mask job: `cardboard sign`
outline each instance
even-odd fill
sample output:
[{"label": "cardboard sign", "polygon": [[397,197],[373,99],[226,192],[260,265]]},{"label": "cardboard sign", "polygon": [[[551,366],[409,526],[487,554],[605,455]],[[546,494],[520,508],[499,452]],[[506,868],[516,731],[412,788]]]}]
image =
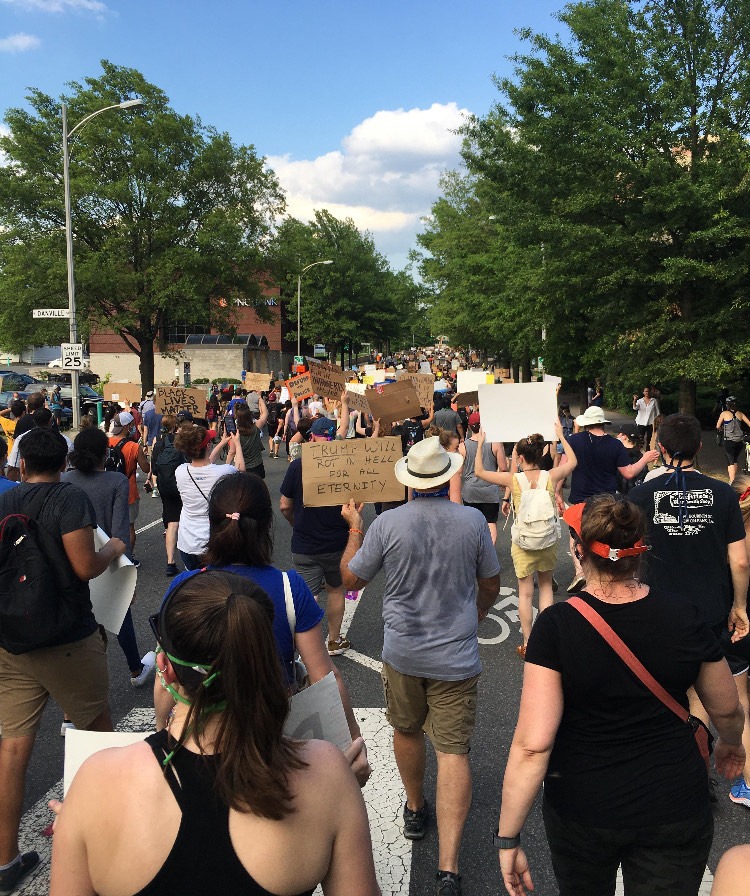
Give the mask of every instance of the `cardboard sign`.
[{"label": "cardboard sign", "polygon": [[288,391],[289,396],[296,399],[297,401],[301,401],[311,396],[314,391],[311,382],[309,373],[305,373],[285,381],[285,387]]},{"label": "cardboard sign", "polygon": [[456,394],[455,401],[458,407],[477,406],[479,401],[477,390]]},{"label": "cardboard sign", "polygon": [[348,394],[348,404],[350,410],[359,411],[365,414],[370,414],[370,410],[368,401],[366,395],[367,388],[365,384],[353,383],[346,384],[346,390]]},{"label": "cardboard sign", "polygon": [[432,371],[430,364],[428,361],[425,360],[420,362],[420,367],[419,372],[425,374],[430,374]]},{"label": "cardboard sign", "polygon": [[154,400],[156,414],[176,414],[180,411],[188,411],[194,416],[201,418],[205,417],[206,407],[206,393],[204,389],[198,388],[156,386]]},{"label": "cardboard sign", "polygon": [[[459,370],[457,373],[457,390],[459,393],[476,390],[481,385],[487,384],[487,373],[483,370],[474,369],[470,370]],[[494,376],[491,381],[494,383]]]},{"label": "cardboard sign", "polygon": [[489,442],[515,442],[534,433],[541,433],[547,441],[555,441],[554,425],[557,417],[556,383],[536,383],[484,385],[478,387],[479,402],[482,426]]},{"label": "cardboard sign", "polygon": [[346,378],[342,369],[334,365],[322,364],[311,364],[309,368],[309,375],[314,393],[324,397],[335,399],[339,399],[345,387],[346,382]]},{"label": "cardboard sign", "polygon": [[507,379],[511,379],[511,373],[509,368],[499,368],[495,367],[495,375],[500,377],[504,380]]},{"label": "cardboard sign", "polygon": [[130,405],[131,402],[140,403],[142,395],[142,388],[141,384],[131,383],[121,383],[109,382],[103,385],[103,396],[106,400]]},{"label": "cardboard sign", "polygon": [[410,380],[414,386],[419,398],[420,404],[428,413],[434,400],[434,391],[435,377],[431,374],[404,372],[400,372],[397,376],[397,381],[403,381]]},{"label": "cardboard sign", "polygon": [[345,504],[352,498],[357,502],[394,501],[403,499],[404,487],[395,478],[394,465],[402,456],[401,439],[391,436],[386,438],[336,440],[328,442],[314,442],[303,444],[301,452],[302,462],[303,498],[305,507],[335,506]]},{"label": "cardboard sign", "polygon": [[367,399],[373,419],[380,419],[381,423],[404,419],[417,415],[421,415],[421,409],[419,398],[413,385],[410,381],[403,381],[390,384],[379,385],[367,392]]},{"label": "cardboard sign", "polygon": [[243,382],[244,388],[249,391],[262,392],[268,392],[270,385],[271,375],[262,373],[246,372]]}]

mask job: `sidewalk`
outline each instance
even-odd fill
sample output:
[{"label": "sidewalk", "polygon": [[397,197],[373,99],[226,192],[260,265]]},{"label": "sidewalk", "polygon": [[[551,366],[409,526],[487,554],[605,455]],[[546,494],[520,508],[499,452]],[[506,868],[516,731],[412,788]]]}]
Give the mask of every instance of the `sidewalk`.
[{"label": "sidewalk", "polygon": [[[727,466],[722,448],[716,444],[716,434],[714,430],[702,430],[702,447],[697,457],[696,468],[703,473],[728,483]],[[616,435],[616,427],[621,423],[626,421],[631,423],[635,422],[635,412],[631,415],[626,415],[614,410],[604,408],[605,417],[611,421],[611,427],[605,427],[611,434]],[[577,396],[569,395],[563,396],[561,392],[560,400],[568,400],[572,409],[578,405]]]}]

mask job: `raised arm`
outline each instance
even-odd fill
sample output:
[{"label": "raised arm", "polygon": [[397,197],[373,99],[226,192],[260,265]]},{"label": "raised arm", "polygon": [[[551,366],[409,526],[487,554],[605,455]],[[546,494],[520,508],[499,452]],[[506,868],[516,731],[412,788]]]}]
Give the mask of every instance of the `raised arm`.
[{"label": "raised arm", "polygon": [[557,467],[549,471],[551,481],[555,483],[566,478],[569,473],[577,466],[577,458],[572,448],[566,439],[561,425],[558,420],[555,424],[555,431],[557,438],[561,443],[563,447],[565,457],[567,458],[565,466],[561,464]]},{"label": "raised arm", "polygon": [[504,472],[496,472],[486,471],[483,465],[482,448],[486,438],[483,430],[480,430],[478,437],[478,445],[475,458],[474,472],[477,478],[506,487],[512,486],[512,474]]}]

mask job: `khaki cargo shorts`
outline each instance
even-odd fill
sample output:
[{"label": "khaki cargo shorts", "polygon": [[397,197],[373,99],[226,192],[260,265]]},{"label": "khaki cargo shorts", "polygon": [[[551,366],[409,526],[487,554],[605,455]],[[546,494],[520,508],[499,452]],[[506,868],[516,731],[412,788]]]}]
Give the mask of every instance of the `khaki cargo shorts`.
[{"label": "khaki cargo shorts", "polygon": [[468,679],[457,681],[445,681],[402,674],[384,662],[381,674],[386,702],[386,717],[393,728],[406,734],[414,734],[422,730],[427,734],[436,751],[449,754],[465,754],[469,752],[471,736],[475,725],[478,675]]},{"label": "khaki cargo shorts", "polygon": [[47,700],[52,696],[77,728],[86,729],[109,706],[109,672],[105,644],[98,630],[87,638],[63,645],[37,649],[21,655],[14,655],[0,648],[0,722],[3,737],[20,737],[36,734]]}]

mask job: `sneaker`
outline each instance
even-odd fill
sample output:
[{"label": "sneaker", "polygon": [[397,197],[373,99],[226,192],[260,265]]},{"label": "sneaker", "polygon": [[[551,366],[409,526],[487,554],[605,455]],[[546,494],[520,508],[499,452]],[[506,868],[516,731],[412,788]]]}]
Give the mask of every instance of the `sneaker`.
[{"label": "sneaker", "polygon": [[73,722],[65,718],[61,724],[60,733],[61,736],[65,736],[66,732],[69,730],[75,730],[75,726]]},{"label": "sneaker", "polygon": [[168,563],[166,567],[166,576],[172,577],[178,574],[178,569],[175,563]]},{"label": "sneaker", "polygon": [[743,777],[730,787],[729,797],[733,802],[750,808],[750,790]]},{"label": "sneaker", "polygon": [[461,896],[462,891],[461,886],[461,879],[460,875],[450,872],[438,871],[436,875],[436,896]]},{"label": "sneaker", "polygon": [[20,856],[18,860],[10,867],[0,872],[0,894],[8,894],[12,893],[16,890],[23,879],[39,864],[39,857],[36,852],[32,851]]},{"label": "sneaker", "polygon": [[340,655],[350,648],[351,645],[349,640],[343,636],[339,636],[338,640],[329,640],[327,644],[327,648],[329,656],[335,656]]},{"label": "sneaker", "polygon": [[575,578],[568,587],[567,590],[568,593],[572,593],[586,586],[586,578],[582,575],[580,575]]},{"label": "sneaker", "polygon": [[137,688],[142,687],[146,682],[149,676],[155,667],[155,651],[150,651],[141,659],[142,671],[135,677],[131,676],[131,685]]},{"label": "sneaker", "polygon": [[426,799],[423,805],[419,810],[414,811],[409,809],[405,802],[403,813],[404,823],[404,838],[411,840],[420,840],[424,837],[427,825],[429,814],[429,809]]},{"label": "sneaker", "polygon": [[141,564],[141,561],[133,557],[131,562],[136,569],[140,568]]},{"label": "sneaker", "polygon": [[345,598],[349,600],[357,600],[359,597],[359,591],[345,591]]},{"label": "sneaker", "polygon": [[160,494],[158,488],[159,487],[154,487],[152,491],[152,498],[160,498]]}]

